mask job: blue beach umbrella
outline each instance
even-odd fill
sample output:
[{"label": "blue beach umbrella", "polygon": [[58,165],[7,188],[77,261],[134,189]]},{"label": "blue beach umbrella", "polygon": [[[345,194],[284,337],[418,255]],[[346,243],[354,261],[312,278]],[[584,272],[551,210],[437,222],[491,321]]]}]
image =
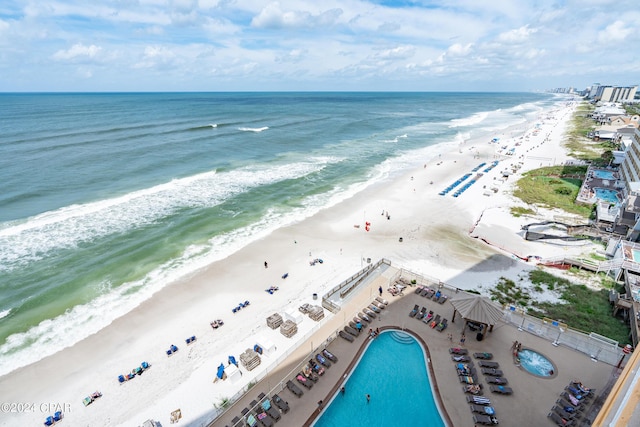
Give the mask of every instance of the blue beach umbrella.
[{"label": "blue beach umbrella", "polygon": [[222,362],[218,368],[217,373],[217,377],[220,379],[222,379],[224,374],[224,364],[223,366]]}]

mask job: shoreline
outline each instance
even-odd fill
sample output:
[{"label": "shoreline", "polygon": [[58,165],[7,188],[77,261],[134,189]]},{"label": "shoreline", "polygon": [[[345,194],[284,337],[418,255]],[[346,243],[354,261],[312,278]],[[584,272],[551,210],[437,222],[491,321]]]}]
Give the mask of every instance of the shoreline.
[{"label": "shoreline", "polygon": [[[218,364],[226,362],[228,354],[237,356],[263,336],[273,341],[277,348],[273,364],[321,325],[306,319],[299,326],[299,333],[290,341],[266,327],[264,319],[275,312],[295,311],[302,302],[311,302],[313,292],[320,295],[361,268],[368,257],[375,261],[383,257],[417,272],[467,290],[496,277],[496,271],[521,271],[524,265],[503,253],[488,266],[482,264],[497,255],[496,250],[475,239],[469,239],[468,232],[484,210],[493,207],[503,209],[514,202],[508,195],[509,185],[518,178],[509,178],[495,195],[484,196],[482,186],[493,182],[502,169],[502,162],[458,198],[437,195],[440,190],[480,163],[494,161],[496,144],[476,140],[465,142],[452,153],[432,157],[423,168],[406,171],[393,179],[371,185],[363,191],[300,222],[284,227],[158,292],[134,310],[112,322],[109,326],[71,347],[0,378],[6,401],[57,402],[74,405],[65,417],[75,425],[101,425],[95,420],[104,420],[104,425],[131,425],[152,418],[168,423],[169,411],[181,407],[185,422],[195,422],[206,416],[219,399],[229,397],[256,376],[263,366],[250,373],[245,371],[241,381],[212,384]],[[557,151],[564,127],[572,108],[564,105],[561,116],[541,125],[551,136],[542,132],[517,148],[517,155],[531,153],[518,173],[538,167],[539,159]],[[0,425],[20,425],[42,421],[46,414],[13,414],[0,421]],[[143,361],[153,365],[146,374],[120,386],[116,376],[128,372]],[[512,139],[533,129],[534,120],[498,132]],[[81,404],[82,399],[97,389],[104,395],[85,409]],[[248,299],[250,306],[233,315],[231,308]],[[208,322],[220,318],[226,322],[223,327],[213,331]],[[164,354],[172,343],[181,349],[170,358]],[[183,339],[196,335],[197,342],[187,347]],[[309,259],[322,258],[323,264],[309,266]],[[281,288],[272,295],[265,292],[272,284]],[[365,231],[364,222],[371,222],[371,231]],[[500,237],[509,240],[507,233],[501,230]],[[389,211],[390,220],[380,214]],[[512,163],[520,159],[513,157],[506,161]],[[544,248],[550,253],[558,248]],[[523,149],[537,145],[532,151]]]}]

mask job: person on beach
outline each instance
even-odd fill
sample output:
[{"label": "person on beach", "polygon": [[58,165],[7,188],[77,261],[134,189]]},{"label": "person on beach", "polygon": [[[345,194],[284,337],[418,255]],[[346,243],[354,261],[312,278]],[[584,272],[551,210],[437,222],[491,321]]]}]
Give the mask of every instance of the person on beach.
[{"label": "person on beach", "polygon": [[267,268],[268,268],[268,264],[266,260],[264,263],[264,267]]},{"label": "person on beach", "polygon": [[466,337],[464,333],[462,333],[460,340],[460,345],[463,346],[466,340]]}]

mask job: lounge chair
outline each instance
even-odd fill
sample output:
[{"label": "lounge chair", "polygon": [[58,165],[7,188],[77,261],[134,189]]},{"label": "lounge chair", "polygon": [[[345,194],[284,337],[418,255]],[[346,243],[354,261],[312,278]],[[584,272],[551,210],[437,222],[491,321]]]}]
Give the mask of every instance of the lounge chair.
[{"label": "lounge chair", "polygon": [[194,336],[192,336],[185,339],[186,344],[189,345],[195,342],[196,341],[196,337]]},{"label": "lounge chair", "polygon": [[439,290],[435,292],[435,294],[430,298],[434,301],[438,301],[438,300],[442,295],[441,291]]},{"label": "lounge chair", "polygon": [[330,367],[331,366],[331,362],[326,358],[320,354],[316,354],[316,360],[324,366],[326,367]]},{"label": "lounge chair", "polygon": [[340,331],[339,332],[339,336],[346,340],[350,342],[354,342],[354,337],[351,335],[347,333],[342,330]]},{"label": "lounge chair", "polygon": [[503,371],[493,368],[482,368],[481,372],[484,375],[494,376],[499,377],[503,376]]},{"label": "lounge chair", "polygon": [[470,394],[475,396],[479,396],[483,395],[482,384],[468,384],[463,386],[462,387],[462,391],[465,393]]},{"label": "lounge chair", "polygon": [[246,420],[247,426],[251,427],[255,427],[258,423],[258,421],[254,415],[255,414],[250,413],[248,415],[247,413]]},{"label": "lounge chair", "polygon": [[582,383],[578,381],[571,381],[570,386],[577,388],[578,390],[584,394],[594,394],[595,390],[595,389],[588,388],[584,387]]},{"label": "lounge chair", "polygon": [[459,355],[466,355],[468,354],[468,350],[463,348],[450,348],[449,351],[449,353]]},{"label": "lounge chair", "polygon": [[344,331],[349,334],[353,336],[353,337],[357,337],[359,335],[359,331],[356,329],[348,325],[344,327]]},{"label": "lounge chair", "polygon": [[438,314],[429,324],[429,325],[432,329],[436,327],[440,322],[441,316]]},{"label": "lounge chair", "polygon": [[576,388],[572,386],[568,386],[564,389],[574,396],[579,400],[590,399],[593,395],[589,393],[583,393],[579,390]]},{"label": "lounge chair", "polygon": [[272,397],[273,403],[285,414],[290,410],[288,402],[283,400],[278,394],[274,394]]},{"label": "lounge chair", "polygon": [[473,419],[474,423],[478,424],[487,425],[494,425],[498,424],[498,421],[496,417],[492,416],[485,415],[479,414],[475,414],[474,416],[473,414]]},{"label": "lounge chair", "polygon": [[415,317],[417,314],[419,310],[419,305],[415,304],[413,309],[410,311],[409,316],[411,317]]},{"label": "lounge chair", "polygon": [[338,358],[329,351],[327,349],[323,349],[322,352],[323,356],[327,357],[331,362],[336,363],[338,360]]},{"label": "lounge chair", "polygon": [[577,407],[581,405],[584,401],[580,400],[579,400],[574,396],[564,391],[559,395],[571,404],[572,406]]},{"label": "lounge chair", "polygon": [[495,393],[509,395],[511,395],[513,392],[512,388],[506,386],[498,385],[490,385],[490,390]]},{"label": "lounge chair", "polygon": [[366,315],[361,312],[360,311],[357,315],[359,318],[368,323],[371,323],[371,318],[370,318]]},{"label": "lounge chair", "polygon": [[559,405],[567,412],[581,412],[585,409],[584,408],[581,404],[580,406],[575,406],[569,402],[565,399],[561,397],[555,401]]},{"label": "lounge chair", "polygon": [[376,318],[376,313],[375,313],[371,310],[367,308],[364,308],[363,311],[365,314],[372,318]]},{"label": "lounge chair", "polygon": [[325,370],[319,363],[312,359],[310,359],[309,362],[309,366],[311,367],[312,371],[319,375],[320,376],[324,375],[325,371]]},{"label": "lounge chair", "polygon": [[477,359],[488,360],[492,359],[493,357],[492,353],[488,353],[485,352],[481,353],[475,353],[474,352],[473,357]]},{"label": "lounge chair", "polygon": [[468,403],[472,403],[478,405],[490,405],[491,403],[489,398],[476,396],[467,396],[466,399]]},{"label": "lounge chair", "polygon": [[257,407],[254,412],[253,414],[260,424],[264,427],[273,427],[274,425],[274,420],[270,417],[268,415],[261,407]]},{"label": "lounge chair", "polygon": [[492,384],[500,384],[504,385],[508,384],[508,382],[506,378],[502,377],[486,376],[485,379],[487,383]]},{"label": "lounge chair", "polygon": [[573,419],[579,414],[576,412],[569,413],[562,408],[556,405],[552,406],[552,411],[556,412],[559,416],[563,418],[569,420],[569,419]]},{"label": "lounge chair", "polygon": [[245,424],[243,423],[241,424],[241,420],[240,417],[236,416],[231,420],[232,426],[234,426],[235,427],[240,425]]},{"label": "lounge chair", "polygon": [[416,287],[415,294],[421,294],[421,293],[425,288],[424,286],[420,285]]},{"label": "lounge chair", "polygon": [[437,331],[442,332],[448,325],[448,320],[445,318],[440,322],[436,328]]},{"label": "lounge chair", "polygon": [[302,385],[308,389],[311,389],[313,386],[313,381],[310,379],[306,377],[301,373],[297,373],[296,380]]},{"label": "lounge chair", "polygon": [[420,310],[416,316],[416,319],[420,320],[424,318],[427,314],[427,310],[426,307],[423,306]]},{"label": "lounge chair", "polygon": [[471,412],[486,415],[492,416],[495,415],[495,410],[492,406],[488,406],[472,404],[471,403],[470,408]]},{"label": "lounge chair", "polygon": [[436,301],[440,304],[444,304],[448,299],[448,297],[447,295],[443,295]]},{"label": "lounge chair", "polygon": [[475,368],[466,364],[462,363],[458,363],[455,367],[458,374],[459,375],[475,375]]},{"label": "lounge chair", "polygon": [[433,318],[434,314],[432,310],[431,309],[428,313],[422,320],[424,323],[429,324]]},{"label": "lounge chair", "polygon": [[429,287],[427,287],[426,289],[428,294],[424,295],[426,298],[431,298],[436,292],[435,290]]},{"label": "lounge chair", "polygon": [[476,376],[470,375],[458,375],[460,382],[467,384],[477,384],[478,382],[478,380]]},{"label": "lounge chair", "polygon": [[54,413],[53,418],[54,422],[58,422],[62,420],[64,418],[64,414],[60,411],[58,411]]},{"label": "lounge chair", "polygon": [[368,307],[368,308],[376,313],[381,313],[381,309],[373,303],[371,303]]},{"label": "lounge chair", "polygon": [[52,426],[55,422],[52,416],[48,416],[45,421],[44,424],[46,426]]},{"label": "lounge chair", "polygon": [[429,288],[425,287],[421,290],[420,295],[420,296],[425,297],[430,294],[430,292]]},{"label": "lounge chair", "polygon": [[555,412],[549,412],[548,416],[556,425],[561,426],[570,426],[574,425],[574,424],[573,420],[565,419],[563,418]]},{"label": "lounge chair", "polygon": [[290,380],[288,380],[286,384],[286,386],[295,396],[300,397],[303,395],[303,391],[294,383]]},{"label": "lounge chair", "polygon": [[458,362],[470,362],[471,360],[468,356],[462,355],[452,355],[451,357],[453,361]]},{"label": "lounge chair", "polygon": [[495,368],[495,369],[499,368],[499,363],[495,362],[481,361],[478,363],[480,367],[487,368]]},{"label": "lounge chair", "polygon": [[264,399],[261,404],[262,409],[274,420],[277,421],[281,418],[281,415],[277,408],[273,407],[269,399]]},{"label": "lounge chair", "polygon": [[385,305],[386,306],[390,303],[386,300],[380,297],[376,297],[375,300],[381,304]]}]

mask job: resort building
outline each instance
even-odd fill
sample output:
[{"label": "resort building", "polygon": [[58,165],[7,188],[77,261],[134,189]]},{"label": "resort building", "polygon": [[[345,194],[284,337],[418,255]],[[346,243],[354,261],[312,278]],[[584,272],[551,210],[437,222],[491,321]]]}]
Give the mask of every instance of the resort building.
[{"label": "resort building", "polygon": [[637,86],[609,86],[603,85],[596,88],[594,96],[590,92],[590,96],[594,101],[609,102],[630,102],[634,100],[637,89]]}]

